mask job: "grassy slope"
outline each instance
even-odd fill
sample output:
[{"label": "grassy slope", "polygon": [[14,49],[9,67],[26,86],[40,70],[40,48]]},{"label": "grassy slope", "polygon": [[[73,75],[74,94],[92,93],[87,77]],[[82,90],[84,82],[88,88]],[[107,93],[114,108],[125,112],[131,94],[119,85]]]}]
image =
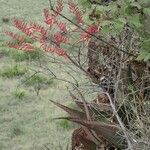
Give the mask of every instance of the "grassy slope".
[{"label": "grassy slope", "polygon": [[[55,109],[54,105],[51,105],[48,100],[49,98],[54,99],[59,99],[63,97],[65,98],[66,93],[65,90],[65,86],[61,83],[55,83],[55,86],[51,86],[47,89],[40,90],[40,94],[37,98],[36,93],[32,87],[21,86],[19,90],[24,91],[25,95],[23,99],[19,99],[14,96],[15,91],[17,86],[20,82],[20,78],[23,78],[23,75],[19,78],[15,78],[7,79],[0,77],[0,150],[43,150],[45,149],[43,145],[46,144],[52,149],[58,149],[59,144],[66,146],[69,139],[70,130],[62,128],[61,125],[56,125],[56,122],[52,121],[52,117],[59,116],[63,115],[59,109]],[[31,1],[33,0],[10,0],[8,1],[4,0],[0,0],[1,9],[0,10],[0,41],[4,41],[6,39],[2,31],[6,28],[13,28],[10,23],[3,23],[1,19],[2,17],[6,17],[10,18],[14,17],[19,17],[24,18],[28,20],[32,19],[36,21],[42,21],[42,11],[45,6],[48,6],[48,1],[46,0],[40,1],[42,0]],[[9,56],[9,52],[4,55],[2,54],[0,58],[0,71],[4,70],[8,66],[13,66],[19,63],[21,66],[25,66],[27,62],[16,62]],[[9,51],[9,49],[1,46],[0,52]]]}]

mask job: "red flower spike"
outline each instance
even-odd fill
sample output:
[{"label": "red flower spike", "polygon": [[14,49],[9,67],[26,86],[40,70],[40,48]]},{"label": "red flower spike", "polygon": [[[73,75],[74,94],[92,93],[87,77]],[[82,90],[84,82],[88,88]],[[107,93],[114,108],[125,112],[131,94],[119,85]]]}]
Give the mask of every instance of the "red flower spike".
[{"label": "red flower spike", "polygon": [[45,42],[45,45],[43,42],[41,46],[46,52],[54,53],[65,58],[65,59],[68,58],[68,54],[64,51],[64,49],[57,47],[56,47],[53,45],[48,46]]},{"label": "red flower spike", "polygon": [[77,23],[82,24],[83,24],[83,21],[82,14],[78,6],[77,7],[77,3],[76,5],[72,0],[70,0],[68,4],[71,12],[75,15],[77,22]]},{"label": "red flower spike", "polygon": [[[32,23],[28,24],[23,22],[23,21],[18,19],[14,19],[14,24],[16,27],[17,28],[28,36],[32,38],[33,39],[38,40],[42,38],[43,36],[47,36],[47,29],[46,29],[40,25],[38,24]],[[39,33],[41,34],[36,34]]]},{"label": "red flower spike", "polygon": [[23,43],[25,40],[25,36],[22,36],[14,33],[10,31],[5,31],[5,34],[11,36],[13,39],[18,40],[19,43]]},{"label": "red flower spike", "polygon": [[45,19],[48,18],[49,14],[49,10],[47,9],[45,9],[43,10]]},{"label": "red flower spike", "polygon": [[65,36],[61,34],[63,33],[58,32],[53,35],[54,41],[57,45],[60,45],[62,43],[68,43],[68,38]]},{"label": "red flower spike", "polygon": [[45,21],[45,23],[51,26],[52,25],[55,23],[55,20],[53,16],[49,16]]},{"label": "red flower spike", "polygon": [[83,33],[82,33],[80,37],[80,41],[88,41],[92,36],[92,35],[96,34],[99,30],[98,25],[90,24],[92,25],[89,25],[86,31],[88,31]]},{"label": "red flower spike", "polygon": [[67,32],[67,30],[66,23],[61,22],[57,22],[57,25],[62,32]]},{"label": "red flower spike", "polygon": [[13,43],[9,42],[5,43],[11,48],[17,49],[25,51],[33,51],[35,48],[32,44],[28,43],[23,43],[14,45]]},{"label": "red flower spike", "polygon": [[32,51],[36,48],[31,44],[29,43],[22,43],[22,44],[18,49],[26,51]]},{"label": "red flower spike", "polygon": [[57,0],[57,3],[54,9],[56,12],[55,11],[52,15],[56,17],[57,15],[58,17],[59,12],[60,14],[63,9],[63,0]]},{"label": "red flower spike", "polygon": [[18,19],[14,19],[14,26],[24,33],[29,36],[31,36],[33,32],[28,25],[28,24],[23,21]]},{"label": "red flower spike", "polygon": [[[30,29],[29,27],[30,32],[32,32],[31,36],[32,36],[33,39],[39,40],[43,39],[49,35],[47,35],[48,33],[47,29],[46,29],[40,25],[34,23],[30,23]],[[36,33],[40,33],[41,34],[36,34]]]}]

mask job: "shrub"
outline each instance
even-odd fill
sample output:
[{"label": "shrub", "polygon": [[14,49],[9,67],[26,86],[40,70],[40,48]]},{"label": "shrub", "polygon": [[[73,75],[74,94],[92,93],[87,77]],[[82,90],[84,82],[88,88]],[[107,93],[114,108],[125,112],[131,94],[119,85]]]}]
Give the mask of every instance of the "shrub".
[{"label": "shrub", "polygon": [[[76,143],[78,147],[82,146],[87,150],[96,150],[96,146],[104,146],[104,149],[108,148],[113,149],[117,148],[120,149],[137,149],[136,137],[141,138],[142,133],[139,128],[135,126],[136,123],[141,124],[143,116],[147,123],[149,119],[142,115],[147,113],[144,108],[144,104],[149,97],[149,91],[147,85],[149,82],[148,78],[149,74],[149,68],[148,63],[149,55],[143,58],[148,53],[147,49],[149,45],[148,40],[143,44],[146,46],[145,51],[139,61],[136,59],[141,55],[140,46],[144,48],[141,43],[140,32],[142,20],[140,20],[139,15],[143,9],[137,1],[126,1],[107,3],[105,7],[102,6],[94,8],[90,17],[90,25],[87,25],[83,18],[83,11],[71,0],[67,4],[70,11],[74,16],[74,20],[69,19],[64,15],[62,13],[64,7],[63,0],[58,0],[55,7],[53,7],[50,0],[51,13],[48,9],[44,9],[45,25],[40,25],[36,23],[27,23],[19,19],[14,19],[14,26],[22,32],[22,35],[17,34],[10,31],[6,31],[6,34],[10,36],[18,42],[15,43],[11,42],[7,42],[7,46],[28,52],[32,52],[38,48],[40,48],[46,52],[65,58],[65,64],[61,59],[53,58],[54,62],[59,62],[63,65],[67,64],[66,66],[72,69],[69,73],[66,71],[74,80],[73,87],[76,92],[77,90],[77,97],[70,92],[71,97],[80,109],[81,110],[75,110],[55,102],[51,101],[56,105],[69,113],[70,117],[63,117],[58,119],[66,119],[77,123],[81,125],[81,128],[75,130],[72,136]],[[85,93],[89,92],[93,93],[96,86],[98,92],[95,99],[92,103],[87,103],[85,98],[79,88],[84,89],[73,75],[72,65],[78,68],[89,80],[90,85]],[[41,87],[38,85],[49,84],[49,80],[38,75],[26,79],[26,84],[35,86],[37,90],[37,96]],[[38,46],[25,40],[27,36],[40,44]],[[64,48],[65,46],[71,49],[77,49],[74,53],[69,53]],[[50,70],[53,77],[57,78],[54,73]],[[136,130],[140,133],[132,136]],[[66,21],[60,21],[59,16],[60,16]],[[129,137],[127,130],[131,131]],[[122,19],[122,13],[126,16]],[[71,29],[73,25],[75,28]],[[71,82],[66,79],[65,81]],[[102,5],[99,2],[98,5]]]}]

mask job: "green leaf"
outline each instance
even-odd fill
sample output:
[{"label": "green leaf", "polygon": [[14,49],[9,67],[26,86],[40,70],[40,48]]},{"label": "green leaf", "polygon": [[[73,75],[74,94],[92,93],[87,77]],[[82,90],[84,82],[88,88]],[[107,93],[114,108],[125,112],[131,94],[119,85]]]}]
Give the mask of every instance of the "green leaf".
[{"label": "green leaf", "polygon": [[132,27],[136,27],[137,29],[142,27],[143,25],[142,23],[141,25],[140,19],[140,15],[138,14],[134,15],[131,15],[127,17],[127,20],[130,26]]},{"label": "green leaf", "polygon": [[143,11],[145,14],[150,16],[150,8],[144,8]]},{"label": "green leaf", "polygon": [[141,51],[137,59],[138,60],[142,60],[146,61],[150,60],[150,53],[149,53],[145,51]]},{"label": "green leaf", "polygon": [[135,7],[137,7],[139,9],[143,8],[142,7],[138,2],[133,2],[129,5]]},{"label": "green leaf", "polygon": [[140,48],[141,49],[139,55],[137,59],[139,60],[143,60],[146,61],[150,60],[150,38],[149,38],[145,36],[141,41]]},{"label": "green leaf", "polygon": [[89,0],[78,0],[78,4],[82,5],[84,8],[91,8],[92,5],[91,4]]}]

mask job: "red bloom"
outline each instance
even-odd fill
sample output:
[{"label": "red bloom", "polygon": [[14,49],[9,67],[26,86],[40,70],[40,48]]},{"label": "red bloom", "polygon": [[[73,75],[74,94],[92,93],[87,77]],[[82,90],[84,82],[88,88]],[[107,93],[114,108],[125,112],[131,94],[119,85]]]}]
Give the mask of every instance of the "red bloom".
[{"label": "red bloom", "polygon": [[24,33],[29,36],[33,33],[32,32],[29,27],[28,24],[23,21],[18,19],[14,19],[13,22],[14,20],[14,26],[18,29]]},{"label": "red bloom", "polygon": [[33,33],[30,35],[33,39],[39,40],[43,39],[48,36],[47,33],[48,33],[47,30],[48,29],[46,29],[40,25],[34,23],[30,23],[30,27],[27,29],[31,30],[29,31]]},{"label": "red bloom", "polygon": [[57,24],[59,28],[62,32],[67,32],[67,30],[66,23],[61,22],[57,22]]},{"label": "red bloom", "polygon": [[45,43],[42,43],[41,46],[46,52],[49,52],[54,53],[65,58],[65,59],[68,58],[68,55],[65,51],[65,50],[59,47],[53,45],[49,45]]},{"label": "red bloom", "polygon": [[33,51],[35,48],[32,44],[28,43],[15,44],[15,46],[13,43],[9,42],[6,43],[9,47],[13,48],[25,51]]},{"label": "red bloom", "polygon": [[45,21],[45,23],[51,26],[55,23],[55,18],[52,16],[48,16]]},{"label": "red bloom", "polygon": [[90,24],[86,30],[86,32],[82,33],[80,37],[81,41],[85,41],[90,39],[92,36],[92,35],[96,34],[99,30],[98,26],[93,24],[91,24],[91,26]]},{"label": "red bloom", "polygon": [[19,49],[27,51],[32,51],[36,48],[31,44],[29,43],[22,43],[22,44],[19,48]]},{"label": "red bloom", "polygon": [[83,21],[82,14],[78,6],[77,7],[77,3],[76,5],[72,0],[70,0],[68,4],[71,12],[75,15],[77,22],[77,23],[82,24],[83,24]]},{"label": "red bloom", "polygon": [[11,36],[13,39],[18,40],[19,43],[23,43],[25,40],[25,36],[22,36],[14,33],[10,31],[5,31],[5,34]]},{"label": "red bloom", "polygon": [[49,10],[48,9],[44,9],[44,13],[45,21],[43,21],[47,24],[51,26],[55,23],[55,19],[54,15],[50,14],[49,15]]},{"label": "red bloom", "polygon": [[49,25],[53,25],[55,21],[53,17],[51,16],[49,16],[45,21],[45,23]]},{"label": "red bloom", "polygon": [[63,0],[57,0],[57,3],[54,9],[55,10],[52,15],[56,17],[57,15],[58,17],[59,12],[60,14],[63,9]]},{"label": "red bloom", "polygon": [[53,39],[54,37],[54,42],[58,45],[60,45],[62,43],[67,43],[68,42],[68,38],[65,36],[61,34],[63,33],[58,32],[54,34]]}]

